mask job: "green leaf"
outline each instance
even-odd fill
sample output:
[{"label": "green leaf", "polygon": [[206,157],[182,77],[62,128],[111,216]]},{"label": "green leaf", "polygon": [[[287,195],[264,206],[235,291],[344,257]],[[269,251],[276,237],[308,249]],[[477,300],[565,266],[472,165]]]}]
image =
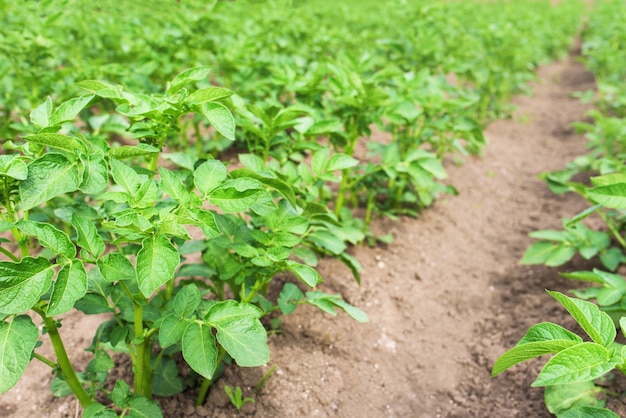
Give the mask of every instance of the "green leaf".
[{"label": "green leaf", "polygon": [[582,281],[601,284],[605,286],[605,280],[600,276],[594,272],[586,271],[577,271],[579,272],[563,273],[559,273],[560,276],[567,278],[571,280]]},{"label": "green leaf", "polygon": [[199,306],[201,301],[201,297],[200,292],[195,284],[191,283],[187,283],[176,295],[173,301],[173,306],[172,306],[174,313],[180,317],[190,317]]},{"label": "green leaf", "polygon": [[224,88],[216,87],[208,87],[197,90],[190,94],[187,100],[188,103],[197,105],[221,99],[226,98],[231,96],[234,92]]},{"label": "green leaf", "polygon": [[604,288],[600,289],[597,295],[597,301],[598,305],[603,306],[608,306],[616,303],[620,301],[626,292],[626,289],[610,288]]},{"label": "green leaf", "polygon": [[437,159],[433,158],[427,158],[418,161],[420,166],[421,167],[432,175],[436,178],[442,180],[446,178],[447,174],[444,167],[441,162]]},{"label": "green leaf", "polygon": [[113,368],[116,365],[106,351],[102,350],[98,350],[95,354],[94,358],[88,363],[86,370],[90,372],[96,373],[107,372]]},{"label": "green leaf", "polygon": [[141,143],[135,146],[122,146],[109,149],[109,155],[114,158],[119,159],[132,158],[147,155],[156,154],[161,151],[157,148],[147,144]]},{"label": "green leaf", "polygon": [[357,166],[360,162],[358,160],[349,156],[345,154],[338,153],[332,155],[328,160],[325,169],[326,172],[330,172],[347,169]]},{"label": "green leaf", "polygon": [[76,231],[77,235],[77,244],[91,253],[95,258],[104,252],[106,247],[103,240],[98,234],[96,227],[90,220],[74,213],[72,216],[72,225]]},{"label": "green leaf", "polygon": [[368,321],[367,315],[359,309],[347,303],[338,295],[332,295],[319,291],[306,293],[308,303],[319,308],[323,311],[332,315],[336,316],[335,306],[341,309],[354,319],[363,323]]},{"label": "green leaf", "polygon": [[158,404],[154,401],[149,400],[142,396],[135,395],[128,404],[128,418],[163,418],[161,410]]},{"label": "green leaf", "polygon": [[21,204],[21,210],[28,210],[41,204],[61,194],[76,191],[80,184],[77,165],[71,162],[61,154],[48,153],[28,164],[28,177],[19,185]]},{"label": "green leaf", "polygon": [[309,235],[309,239],[317,246],[330,252],[337,255],[343,253],[347,248],[345,243],[334,234],[327,230],[317,230]]},{"label": "green leaf", "polygon": [[297,303],[305,296],[302,292],[295,284],[291,283],[285,283],[279,297],[277,301],[279,307],[281,311],[285,316],[293,312],[297,308]]},{"label": "green leaf", "polygon": [[34,258],[30,257],[25,257],[19,263],[5,262],[0,262],[0,312],[7,314],[19,314],[28,310],[37,303],[42,295],[49,289],[54,272],[50,263],[43,257]]},{"label": "green leaf", "polygon": [[168,170],[163,167],[159,167],[159,171],[161,178],[161,186],[163,190],[167,195],[180,203],[184,205],[189,201],[190,197],[190,193],[185,187],[180,179],[172,172]]},{"label": "green leaf", "polygon": [[213,190],[219,186],[227,177],[227,169],[221,161],[215,160],[208,160],[198,166],[194,172],[194,184],[200,192],[202,196],[206,196]]},{"label": "green leaf", "polygon": [[153,391],[155,395],[163,397],[168,396],[168,397],[180,393],[184,390],[184,386],[179,374],[178,368],[175,361],[171,358],[167,357],[163,357],[159,363],[153,377]]},{"label": "green leaf", "polygon": [[549,360],[539,374],[537,378],[532,384],[533,387],[560,384],[565,384],[581,382],[595,379],[600,377],[612,370],[618,363],[612,360],[609,350],[605,347],[599,344],[589,342],[585,342],[565,349],[559,352]]},{"label": "green leaf", "polygon": [[173,95],[187,85],[199,81],[205,80],[208,76],[210,72],[210,68],[206,67],[195,67],[186,70],[177,75],[170,83],[166,91],[167,95]]},{"label": "green leaf", "polygon": [[175,270],[180,262],[180,256],[177,249],[173,246],[167,237],[163,235],[153,235],[142,240],[142,247],[137,256],[136,268],[139,287],[143,295],[148,298],[162,285],[174,277]]},{"label": "green leaf", "polygon": [[115,410],[111,409],[107,409],[104,405],[96,402],[92,402],[87,406],[83,412],[83,418],[117,418],[118,416]]},{"label": "green leaf", "polygon": [[548,322],[543,322],[532,326],[517,344],[518,346],[526,343],[546,341],[559,340],[570,340],[578,343],[583,342],[582,338],[576,334],[556,324]]},{"label": "green leaf", "polygon": [[206,321],[217,330],[216,336],[220,344],[236,362],[240,367],[257,367],[269,362],[269,348],[267,344],[267,333],[259,319],[261,312],[255,305],[229,300],[214,304],[205,317]]},{"label": "green leaf", "polygon": [[213,334],[210,326],[196,322],[193,322],[186,327],[182,340],[182,353],[183,357],[187,363],[195,372],[208,379],[212,379],[217,366],[218,352]]},{"label": "green leaf", "polygon": [[579,408],[574,408],[559,414],[557,418],[621,418],[617,414],[611,411],[604,408],[590,407],[581,407]]},{"label": "green leaf", "polygon": [[129,166],[115,159],[111,159],[110,162],[112,176],[116,184],[122,186],[126,192],[135,197],[142,184],[140,176]]},{"label": "green leaf", "polygon": [[77,150],[83,149],[82,143],[73,138],[68,136],[55,133],[40,133],[24,137],[24,139],[30,142],[53,148],[59,149],[73,153]]},{"label": "green leaf", "polygon": [[170,314],[165,316],[161,322],[159,333],[159,343],[162,348],[166,348],[176,343],[181,340],[186,329],[189,323],[183,319],[179,319],[175,314]]},{"label": "green leaf", "polygon": [[551,241],[566,242],[570,240],[570,235],[567,231],[555,230],[537,230],[539,231],[534,231],[528,234],[529,236],[533,238],[542,240]]},{"label": "green leaf", "polygon": [[286,262],[288,270],[292,272],[295,275],[308,286],[312,288],[323,281],[319,273],[313,268],[309,266],[301,264],[291,260],[287,260]]},{"label": "green leaf", "polygon": [[86,95],[74,98],[73,98],[59,105],[50,117],[49,126],[53,126],[65,122],[74,120],[76,117],[89,103],[93,99],[94,95]]},{"label": "green leaf", "polygon": [[626,209],[626,183],[618,183],[595,187],[587,190],[587,196],[594,200],[596,202],[606,207],[616,209]]},{"label": "green leaf", "polygon": [[109,178],[108,175],[108,167],[105,159],[103,155],[99,153],[90,153],[86,155],[81,155],[81,160],[83,163],[83,177],[80,186],[80,190],[87,194],[97,195],[105,191],[108,185]]},{"label": "green leaf", "polygon": [[311,167],[314,177],[318,178],[322,177],[326,174],[327,170],[326,169],[330,151],[329,148],[323,148],[314,153],[311,164]]},{"label": "green leaf", "polygon": [[30,360],[38,341],[39,333],[37,327],[28,316],[21,315],[8,322],[0,322],[0,394],[5,393],[17,383],[22,376]]},{"label": "green leaf", "polygon": [[554,267],[563,265],[573,257],[576,253],[576,248],[572,246],[566,245],[559,245],[549,256],[545,263],[548,266]]},{"label": "green leaf", "polygon": [[209,102],[201,105],[201,112],[215,129],[218,132],[227,139],[231,141],[235,141],[235,120],[229,109],[219,103],[213,102]]},{"label": "green leaf", "polygon": [[0,175],[4,175],[13,178],[17,180],[26,180],[28,173],[28,168],[25,162],[16,154],[8,155],[0,155]]},{"label": "green leaf", "polygon": [[254,172],[258,172],[266,170],[265,164],[264,160],[260,157],[256,155],[252,154],[239,154],[238,157],[239,161],[247,168]]},{"label": "green leaf", "polygon": [[127,406],[128,400],[131,396],[130,387],[125,381],[121,380],[117,380],[114,388],[111,394],[111,398],[115,405],[121,408]]},{"label": "green leaf", "polygon": [[51,98],[48,96],[44,102],[31,111],[30,116],[30,121],[41,128],[45,128],[50,126],[50,118],[52,115],[52,109],[53,107]]},{"label": "green leaf", "polygon": [[244,212],[252,207],[259,198],[262,187],[261,183],[256,180],[245,178],[238,178],[229,180],[211,192],[208,200],[213,204],[217,206],[223,211],[227,213],[238,212]]},{"label": "green leaf", "polygon": [[358,322],[365,323],[369,321],[367,314],[360,309],[348,303],[339,297],[337,296],[332,299],[332,303]]},{"label": "green leaf", "polygon": [[87,274],[81,261],[73,259],[72,263],[65,265],[59,272],[56,280],[53,285],[49,304],[46,313],[50,317],[62,314],[72,309],[76,301],[80,299],[86,294],[87,288]]},{"label": "green leaf", "polygon": [[23,220],[17,223],[18,229],[26,235],[35,237],[42,246],[50,249],[56,254],[62,255],[71,260],[76,256],[76,248],[66,234],[50,224]]},{"label": "green leaf", "polygon": [[74,305],[76,309],[86,314],[96,314],[113,312],[113,308],[109,306],[107,299],[103,296],[99,294],[95,293],[87,293],[84,297],[78,300]]},{"label": "green leaf", "polygon": [[593,303],[577,299],[570,298],[560,292],[546,291],[553,297],[567,310],[583,329],[591,338],[595,342],[600,345],[607,346],[613,342],[616,336],[615,324],[607,313],[602,311]]},{"label": "green leaf", "polygon": [[492,377],[496,376],[506,370],[524,361],[540,356],[559,352],[572,346],[580,344],[579,341],[557,339],[556,340],[538,341],[525,343],[514,347],[503,354],[498,358],[492,369]]},{"label": "green leaf", "polygon": [[596,407],[603,407],[606,401],[596,398],[602,389],[596,386],[592,380],[583,382],[561,385],[555,385],[547,386],[545,390],[545,400],[546,406],[549,412],[560,416],[559,414],[573,408],[578,408],[587,406]]},{"label": "green leaf", "polygon": [[593,186],[603,186],[622,183],[626,184],[626,173],[611,173],[606,175],[591,177],[590,179]]},{"label": "green leaf", "polygon": [[121,252],[112,252],[105,255],[97,260],[97,265],[102,275],[106,281],[112,283],[112,282],[128,280],[136,280],[136,272],[134,267],[128,259]]}]

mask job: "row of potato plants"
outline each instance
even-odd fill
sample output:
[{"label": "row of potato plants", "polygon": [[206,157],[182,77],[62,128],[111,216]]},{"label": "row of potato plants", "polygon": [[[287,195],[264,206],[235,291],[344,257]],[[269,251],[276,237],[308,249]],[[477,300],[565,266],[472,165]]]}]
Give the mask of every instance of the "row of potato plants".
[{"label": "row of potato plants", "polygon": [[[518,344],[499,358],[493,368],[494,376],[519,363],[545,354],[555,354],[543,367],[533,386],[545,387],[545,399],[548,410],[559,417],[618,417],[615,413],[606,408],[606,395],[623,397],[624,393],[608,392],[606,381],[612,371],[626,372],[626,346],[617,340],[617,329],[626,334],[626,281],[622,275],[626,256],[626,133],[626,37],[621,24],[626,18],[626,4],[621,1],[607,0],[596,2],[583,36],[582,54],[587,68],[596,76],[597,92],[580,92],[576,94],[583,100],[593,100],[594,108],[589,114],[594,123],[576,123],[577,130],[586,133],[590,153],[577,158],[563,170],[542,174],[552,191],[559,194],[573,192],[583,197],[589,204],[588,208],[568,219],[563,219],[563,230],[540,230],[529,235],[538,240],[528,248],[522,259],[522,264],[544,264],[550,266],[562,266],[578,254],[585,259],[597,258],[603,268],[561,274],[564,278],[590,283],[588,288],[571,290],[572,298],[558,292],[548,291],[574,318],[586,335],[582,336],[551,322],[545,322],[532,326]],[[585,224],[585,219],[595,215],[603,227],[595,229]]]},{"label": "row of potato plants", "polygon": [[[0,265],[0,394],[15,386],[32,358],[49,365],[56,377],[52,385],[55,396],[75,395],[88,416],[161,416],[153,396],[169,396],[199,385],[196,404],[202,404],[212,383],[230,362],[247,368],[269,362],[268,328],[279,329],[280,317],[307,303],[335,316],[339,308],[358,321],[367,321],[367,315],[338,296],[317,289],[323,279],[315,268],[321,256],[340,258],[360,283],[360,265],[345,249],[369,237],[368,224],[377,213],[416,214],[445,189],[443,159],[455,153],[479,152],[485,142],[481,131],[485,120],[504,114],[506,98],[523,88],[538,64],[565,52],[576,28],[581,2],[538,2],[536,8],[509,2],[489,4],[398,2],[392,8],[375,2],[340,7],[336,16],[324,0],[297,4],[275,1],[262,4],[189,2],[143,6],[138,3],[50,1],[1,4],[7,22],[0,30],[0,48],[9,59],[0,61],[3,151],[0,155],[0,251],[6,259]],[[88,314],[108,313],[87,349],[94,357],[81,372],[71,360],[61,337],[63,316],[72,309]],[[114,363],[111,352],[127,353],[133,363],[133,383],[106,381]],[[370,157],[356,152],[375,124],[392,134],[388,142],[369,142]],[[42,334],[50,338],[56,358],[45,357],[37,350]],[[179,375],[181,361],[194,371],[190,379]],[[467,15],[484,24],[468,25]],[[351,213],[362,209],[362,219]]]}]

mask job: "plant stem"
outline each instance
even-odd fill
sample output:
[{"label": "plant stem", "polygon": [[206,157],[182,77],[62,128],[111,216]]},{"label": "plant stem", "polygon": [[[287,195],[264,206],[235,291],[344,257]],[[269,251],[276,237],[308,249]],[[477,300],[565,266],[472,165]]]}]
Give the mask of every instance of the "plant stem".
[{"label": "plant stem", "polygon": [[151,340],[149,336],[144,336],[143,319],[143,308],[142,301],[135,301],[134,306],[134,323],[135,343],[133,343],[135,352],[135,361],[134,390],[135,394],[140,394],[151,400],[152,396],[151,355]]},{"label": "plant stem", "polygon": [[601,207],[597,212],[602,219],[608,227],[612,234],[622,247],[622,248],[626,249],[626,242],[616,229],[615,226],[611,223],[606,214]]},{"label": "plant stem", "polygon": [[[204,378],[200,387],[199,392],[196,399],[195,406],[201,406],[204,402],[206,398],[209,389],[213,381],[213,379]],[[220,346],[217,361],[216,363],[218,368],[221,363],[225,354],[225,350]]]},{"label": "plant stem", "polygon": [[371,222],[371,218],[374,205],[374,200],[376,193],[375,191],[370,190],[368,193],[367,199],[366,214],[365,214],[363,230],[362,232],[363,232],[366,236],[369,229],[369,226]]},{"label": "plant stem", "polygon": [[4,254],[8,257],[13,261],[15,262],[19,262],[20,261],[19,258],[6,249],[2,247],[0,247],[0,252]]},{"label": "plant stem", "polygon": [[38,360],[42,362],[47,365],[53,369],[56,369],[58,366],[58,364],[44,356],[41,355],[37,353],[33,353],[33,357]]},{"label": "plant stem", "polygon": [[334,210],[335,215],[339,220],[341,211],[343,207],[345,198],[345,194],[347,189],[349,170],[342,170],[342,179],[339,191],[337,197]]},{"label": "plant stem", "polygon": [[80,382],[69,358],[55,322],[52,318],[48,317],[43,311],[37,308],[32,309],[41,316],[47,329],[48,334],[57,358],[58,365],[66,379],[66,382],[77,398],[82,407],[85,408],[90,405],[93,401],[87,393]]}]

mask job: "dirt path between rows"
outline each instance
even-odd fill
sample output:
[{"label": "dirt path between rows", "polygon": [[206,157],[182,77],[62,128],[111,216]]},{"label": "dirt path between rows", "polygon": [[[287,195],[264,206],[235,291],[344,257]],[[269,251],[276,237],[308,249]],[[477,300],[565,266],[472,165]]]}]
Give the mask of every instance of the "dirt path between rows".
[{"label": "dirt path between rows", "polygon": [[[593,88],[593,77],[571,57],[565,61],[541,67],[534,97],[517,97],[515,119],[495,122],[486,131],[490,142],[484,158],[473,158],[460,167],[450,167],[450,182],[457,187],[461,195],[445,197],[418,219],[380,220],[373,227],[380,232],[394,232],[395,243],[383,248],[355,248],[351,250],[364,266],[362,287],[355,284],[348,270],[332,260],[321,265],[325,291],[340,293],[351,303],[364,309],[370,316],[370,323],[360,325],[341,313],[336,319],[306,306],[284,319],[283,332],[270,338],[272,361],[263,369],[229,369],[212,390],[206,407],[193,408],[193,393],[162,402],[167,417],[195,416],[314,417],[550,417],[543,405],[543,390],[529,388],[542,362],[519,366],[494,380],[490,378],[490,368],[497,357],[517,342],[531,324],[547,320],[567,325],[571,323],[543,289],[566,290],[570,284],[558,278],[556,269],[520,266],[518,262],[531,240],[526,234],[536,229],[559,228],[561,217],[573,215],[586,206],[577,196],[554,196],[536,176],[543,171],[561,168],[584,150],[585,139],[575,134],[569,124],[582,119],[588,107],[569,97],[570,92]],[[0,416],[78,417],[75,399],[54,400],[48,391],[50,376],[45,367],[33,361],[20,385],[0,397]],[[69,345],[79,347],[70,356],[89,359],[80,347],[87,347],[97,321],[91,320],[74,323],[67,320],[62,332]],[[243,387],[245,396],[256,396],[256,404],[246,404],[238,415],[223,392],[224,384]],[[266,371],[275,364],[277,368],[258,396],[251,391]],[[579,259],[564,269],[573,269],[583,264]]]}]

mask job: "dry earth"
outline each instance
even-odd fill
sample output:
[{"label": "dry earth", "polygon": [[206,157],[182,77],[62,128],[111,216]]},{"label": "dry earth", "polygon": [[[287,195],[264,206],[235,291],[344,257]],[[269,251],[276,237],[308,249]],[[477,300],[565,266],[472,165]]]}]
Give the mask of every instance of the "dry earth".
[{"label": "dry earth", "polygon": [[[593,77],[571,57],[565,61],[540,68],[534,96],[517,98],[514,119],[494,122],[487,131],[490,144],[483,158],[474,158],[459,167],[450,167],[450,182],[458,188],[460,195],[443,198],[418,219],[380,220],[373,227],[380,232],[393,232],[396,240],[391,245],[375,248],[359,247],[351,250],[364,266],[362,285],[357,287],[346,268],[332,260],[322,263],[321,271],[326,280],[322,290],[339,293],[369,314],[370,323],[360,325],[341,313],[336,319],[309,307],[302,307],[285,319],[281,333],[270,338],[272,360],[265,369],[228,369],[209,395],[207,407],[193,408],[194,392],[161,402],[167,417],[199,416],[306,417],[550,417],[543,405],[543,391],[529,386],[542,364],[541,360],[521,365],[492,380],[489,369],[499,355],[516,343],[530,325],[547,320],[571,326],[571,322],[543,288],[565,291],[571,284],[557,276],[557,269],[520,266],[518,262],[531,240],[526,234],[536,229],[559,228],[561,217],[573,215],[586,206],[577,196],[554,196],[536,176],[543,171],[557,169],[584,152],[584,138],[575,134],[569,124],[582,119],[588,107],[569,97],[570,92],[593,88]],[[80,416],[75,399],[53,399],[48,388],[51,377],[45,366],[32,361],[23,380],[15,388],[0,397],[0,417],[67,417]],[[73,313],[61,330],[69,346],[77,347],[70,356],[87,362],[89,356],[80,350],[87,345],[98,322],[97,318],[84,319]],[[243,387],[245,396],[256,396],[256,404],[246,404],[239,414],[230,404],[222,388],[226,384]],[[262,375],[273,365],[278,367],[258,396],[252,392]],[[580,259],[564,267],[568,271],[585,265]]]}]

